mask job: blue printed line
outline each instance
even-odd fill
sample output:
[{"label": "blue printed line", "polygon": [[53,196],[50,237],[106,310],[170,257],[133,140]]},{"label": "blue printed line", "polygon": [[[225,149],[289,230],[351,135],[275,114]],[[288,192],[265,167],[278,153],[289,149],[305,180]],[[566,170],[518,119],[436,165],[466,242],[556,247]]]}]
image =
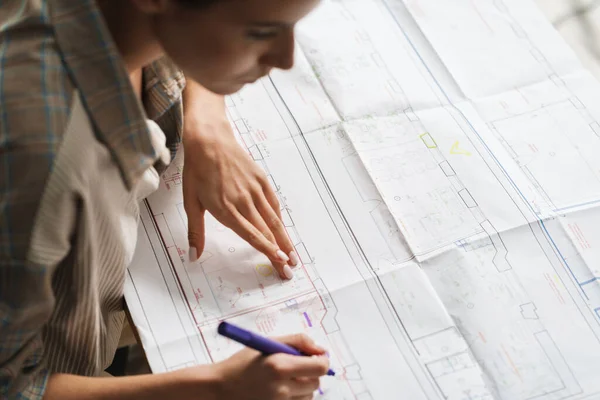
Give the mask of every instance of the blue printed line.
[{"label": "blue printed line", "polygon": [[[579,286],[581,293],[587,301],[589,298],[585,292],[582,287],[568,263],[560,250],[546,227],[544,222],[540,220],[539,222],[547,237],[549,239],[557,253],[563,262],[565,266],[569,272],[575,283]],[[517,187],[516,190],[520,192]]]},{"label": "blue printed line", "polygon": [[600,277],[595,277],[587,281],[583,282],[580,283],[580,286],[583,286],[600,280]]},{"label": "blue printed line", "polygon": [[582,203],[576,204],[569,206],[561,208],[555,209],[553,211],[558,213],[564,211],[571,209],[585,206],[594,204],[598,204],[600,203],[600,199],[596,200],[595,200]]}]

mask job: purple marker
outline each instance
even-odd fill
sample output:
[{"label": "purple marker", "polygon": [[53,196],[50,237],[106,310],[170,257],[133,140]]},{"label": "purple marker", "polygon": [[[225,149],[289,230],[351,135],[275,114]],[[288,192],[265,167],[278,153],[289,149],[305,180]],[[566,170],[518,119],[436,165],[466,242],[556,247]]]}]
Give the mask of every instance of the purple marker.
[{"label": "purple marker", "polygon": [[[223,321],[218,325],[218,333],[228,338],[260,352],[265,355],[269,355],[278,353],[282,353],[299,356],[307,356],[294,348],[285,344],[269,339]],[[335,376],[335,372],[329,368],[327,375],[331,376]]]}]

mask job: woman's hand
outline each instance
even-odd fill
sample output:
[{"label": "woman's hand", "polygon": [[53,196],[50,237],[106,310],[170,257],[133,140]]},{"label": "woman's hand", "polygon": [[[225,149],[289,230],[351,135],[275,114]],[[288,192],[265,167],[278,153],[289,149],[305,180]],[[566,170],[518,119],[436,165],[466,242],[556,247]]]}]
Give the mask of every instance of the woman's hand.
[{"label": "woman's hand", "polygon": [[204,214],[207,210],[221,223],[231,229],[255,248],[266,255],[270,260],[282,279],[290,279],[294,276],[290,266],[296,266],[299,260],[285,228],[282,222],[279,201],[265,174],[235,140],[230,123],[226,118],[224,99],[205,90],[191,81],[186,89],[188,95],[184,97],[185,113],[183,141],[184,149],[183,191],[184,197],[184,205],[188,218],[188,228],[190,247],[189,256],[193,262],[202,254],[205,241]]},{"label": "woman's hand", "polygon": [[317,346],[308,336],[300,334],[277,339],[312,357],[295,356],[284,354],[278,354],[265,357],[253,350],[245,349],[234,355],[230,358],[216,365],[217,373],[222,383],[219,391],[223,399],[258,400],[291,400],[312,399],[314,393],[319,387],[321,377],[327,374],[329,367],[329,361],[324,355],[325,351]]}]

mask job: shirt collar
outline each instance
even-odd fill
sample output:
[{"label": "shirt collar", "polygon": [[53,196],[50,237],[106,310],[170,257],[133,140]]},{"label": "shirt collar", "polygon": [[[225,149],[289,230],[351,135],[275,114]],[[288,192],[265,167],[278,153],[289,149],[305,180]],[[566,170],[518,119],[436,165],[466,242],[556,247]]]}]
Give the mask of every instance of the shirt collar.
[{"label": "shirt collar", "polygon": [[160,118],[176,104],[181,102],[181,94],[186,85],[186,81],[184,75],[175,64],[170,61],[167,57],[164,57],[145,68],[143,76],[144,88],[143,94],[144,100],[144,106],[149,118],[156,120]]},{"label": "shirt collar", "polygon": [[158,157],[151,141],[144,110],[133,89],[128,74],[104,21],[103,17],[94,0],[55,0],[50,7],[51,16],[57,42],[65,67],[78,90],[82,102],[88,113],[99,140],[107,146],[116,160],[128,188],[132,188],[147,168],[153,164]]}]

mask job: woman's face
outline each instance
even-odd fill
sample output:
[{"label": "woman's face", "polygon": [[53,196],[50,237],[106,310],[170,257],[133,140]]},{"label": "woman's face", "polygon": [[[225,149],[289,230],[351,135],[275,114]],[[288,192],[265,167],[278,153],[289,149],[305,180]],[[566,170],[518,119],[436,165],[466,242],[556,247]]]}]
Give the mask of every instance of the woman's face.
[{"label": "woman's face", "polygon": [[165,53],[172,59],[185,74],[213,92],[224,95],[236,92],[246,84],[253,82],[269,73],[272,68],[288,69],[293,66],[294,40],[294,25],[318,5],[319,0],[219,0],[207,8],[197,8],[182,5],[176,0],[170,0],[153,17],[153,26],[154,32]]}]

